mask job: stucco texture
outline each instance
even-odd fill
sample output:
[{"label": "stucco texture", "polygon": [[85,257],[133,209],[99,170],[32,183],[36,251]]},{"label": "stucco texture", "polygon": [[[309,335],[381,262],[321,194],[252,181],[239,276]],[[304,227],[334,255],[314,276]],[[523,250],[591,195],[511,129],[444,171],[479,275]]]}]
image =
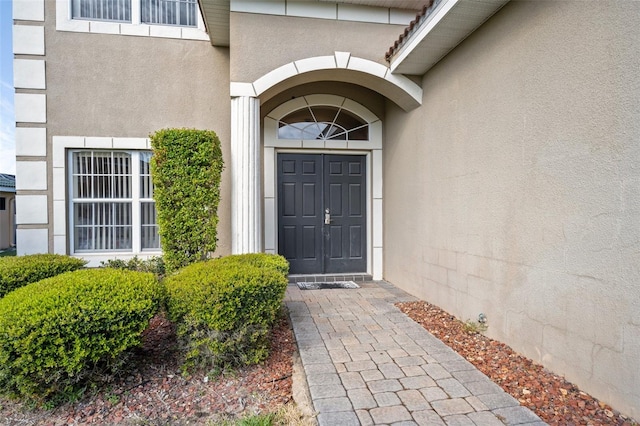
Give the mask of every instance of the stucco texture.
[{"label": "stucco texture", "polygon": [[385,279],[463,318],[476,320],[481,312],[488,317],[489,335],[505,342],[627,414],[640,419],[640,143],[640,58],[636,47],[640,45],[640,2],[560,2],[512,1],[423,77],[423,106],[407,114],[388,101],[385,132]]},{"label": "stucco texture", "polygon": [[144,137],[161,128],[178,127],[216,130],[222,144],[223,155],[227,164],[222,180],[222,196],[219,211],[220,218],[218,252],[223,255],[230,251],[230,119],[229,78],[229,52],[227,48],[215,48],[207,41],[169,39],[115,35],[63,32],[55,30],[55,4],[47,1],[46,43],[47,109],[47,133],[50,145],[52,136]]},{"label": "stucco texture", "polygon": [[232,49],[230,81],[251,83],[271,71],[290,62],[311,57],[333,55],[335,51],[349,52],[354,56],[380,63],[386,65],[384,55],[387,48],[392,45],[404,28],[400,25],[379,24],[356,22],[241,13],[230,13],[230,36]]}]

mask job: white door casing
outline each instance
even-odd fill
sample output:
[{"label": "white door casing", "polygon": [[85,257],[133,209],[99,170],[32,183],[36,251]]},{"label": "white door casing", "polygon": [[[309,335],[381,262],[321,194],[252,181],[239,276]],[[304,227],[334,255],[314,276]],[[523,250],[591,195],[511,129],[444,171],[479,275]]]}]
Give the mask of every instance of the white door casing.
[{"label": "white door casing", "polygon": [[[259,183],[259,138],[254,136],[259,133],[260,121],[256,113],[259,109],[259,103],[264,103],[279,93],[304,83],[330,80],[360,85],[376,92],[395,103],[405,111],[410,111],[422,104],[423,88],[405,76],[393,74],[385,65],[366,59],[352,56],[350,52],[334,52],[333,55],[303,58],[283,65],[265,74],[253,82],[231,81],[230,86],[232,127],[231,131],[232,161],[231,173],[232,177],[232,253],[239,253],[261,251],[276,252],[277,242],[276,232],[277,226],[275,197],[276,189],[276,159],[277,151],[366,154],[369,177],[368,209],[368,270],[375,279],[382,279],[383,274],[382,169],[382,125],[381,120],[360,104],[340,96],[313,95],[296,98],[277,107],[265,118],[263,132],[264,143],[262,152],[264,168],[262,174],[265,181]],[[357,141],[281,140],[277,138],[278,119],[299,107],[306,102],[317,102],[321,105],[339,105],[368,120],[370,124],[370,141]],[[262,183],[263,202],[252,202]],[[247,123],[254,131],[244,133],[238,123]],[[242,212],[240,201],[246,195],[250,200]],[[240,160],[246,156],[247,161]]]},{"label": "white door casing", "polygon": [[[277,253],[278,244],[277,237],[277,171],[276,162],[278,153],[286,152],[355,154],[366,155],[367,160],[367,271],[376,280],[383,279],[383,187],[382,164],[382,123],[378,117],[362,105],[344,97],[333,95],[317,94],[298,97],[288,101],[272,110],[264,119],[263,169],[264,242],[265,253]],[[278,139],[278,121],[288,114],[306,106],[332,106],[344,109],[360,117],[369,124],[369,140],[364,141],[336,140],[302,140]]]}]

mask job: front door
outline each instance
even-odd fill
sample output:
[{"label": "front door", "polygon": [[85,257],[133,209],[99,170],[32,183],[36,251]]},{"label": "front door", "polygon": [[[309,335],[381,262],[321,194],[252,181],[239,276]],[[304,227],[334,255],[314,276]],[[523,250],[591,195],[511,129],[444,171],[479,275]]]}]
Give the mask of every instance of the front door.
[{"label": "front door", "polygon": [[366,272],[366,189],[365,155],[295,154],[279,154],[277,162],[278,184],[278,252],[290,261],[290,274],[342,273],[357,273]]}]

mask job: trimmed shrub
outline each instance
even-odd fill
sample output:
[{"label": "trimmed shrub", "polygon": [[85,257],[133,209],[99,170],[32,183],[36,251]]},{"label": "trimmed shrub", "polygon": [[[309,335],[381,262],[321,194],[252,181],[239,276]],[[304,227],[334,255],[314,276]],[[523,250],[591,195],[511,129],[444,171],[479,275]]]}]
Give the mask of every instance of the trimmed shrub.
[{"label": "trimmed shrub", "polygon": [[136,256],[128,260],[116,259],[111,259],[101,262],[102,267],[135,271],[142,272],[150,272],[160,279],[165,273],[165,267],[163,259],[161,256],[156,256],[145,259],[141,259]]},{"label": "trimmed shrub", "polygon": [[177,324],[177,333],[185,352],[183,369],[187,371],[195,367],[219,367],[247,365],[259,362],[268,356],[268,334],[279,313],[288,281],[282,263],[284,259],[274,255],[261,254],[253,256],[233,256],[197,263],[184,268],[164,281],[168,295],[168,311],[170,319]]},{"label": "trimmed shrub", "polygon": [[67,273],[28,285],[10,293],[0,300],[0,389],[7,395],[33,397],[47,397],[57,393],[72,391],[96,374],[114,373],[120,367],[128,350],[140,344],[142,332],[158,309],[162,293],[160,286],[153,274],[109,269],[87,269]]},{"label": "trimmed shrub", "polygon": [[53,254],[37,254],[33,255],[10,257],[4,257],[0,258],[0,297],[19,287],[67,272],[82,268],[86,263],[86,261],[68,256]]},{"label": "trimmed shrub", "polygon": [[218,267],[223,266],[248,265],[260,268],[265,268],[272,269],[286,276],[288,275],[289,269],[289,263],[283,256],[275,255],[271,255],[263,253],[248,253],[250,254],[230,255],[216,259],[216,263]]},{"label": "trimmed shrub", "polygon": [[165,263],[168,271],[173,271],[194,262],[206,259],[215,251],[217,242],[218,207],[220,195],[220,183],[223,161],[220,142],[215,132],[191,129],[164,129],[156,132],[150,136],[154,154],[151,159],[151,172],[154,185],[154,196]]}]

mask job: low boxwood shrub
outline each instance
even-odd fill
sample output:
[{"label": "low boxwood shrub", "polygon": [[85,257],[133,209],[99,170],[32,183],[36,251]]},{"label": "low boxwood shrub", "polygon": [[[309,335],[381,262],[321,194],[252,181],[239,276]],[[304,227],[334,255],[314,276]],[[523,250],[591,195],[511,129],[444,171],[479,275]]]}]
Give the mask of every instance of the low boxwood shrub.
[{"label": "low boxwood shrub", "polygon": [[127,260],[117,259],[111,259],[101,262],[101,266],[109,268],[129,270],[143,272],[150,272],[159,278],[165,275],[165,266],[162,256],[156,256],[145,259],[138,258],[136,255],[132,258]]},{"label": "low boxwood shrub", "polygon": [[53,254],[37,254],[33,255],[10,257],[4,257],[0,258],[0,297],[19,287],[67,272],[82,268],[86,263],[86,261],[68,256]]},{"label": "low boxwood shrub", "polygon": [[289,263],[283,256],[266,254],[264,253],[248,253],[250,254],[231,255],[219,258],[216,261],[217,267],[233,265],[249,265],[261,268],[269,268],[281,273],[287,277],[289,270]]},{"label": "low boxwood shrub", "polygon": [[139,345],[142,333],[158,309],[162,291],[155,277],[149,273],[106,269],[88,269],[70,272],[27,285],[8,294],[0,302],[0,390],[6,395],[42,398],[72,391],[85,383],[95,375],[115,373],[120,368],[128,350]]},{"label": "low boxwood shrub", "polygon": [[288,280],[284,270],[289,269],[283,265],[284,259],[274,255],[261,254],[257,255],[233,256],[196,263],[182,269],[164,281],[168,297],[167,306],[170,319],[176,323],[178,337],[185,351],[184,370],[188,371],[194,368],[221,368],[252,364],[262,361],[268,354],[268,334],[280,311]]}]

